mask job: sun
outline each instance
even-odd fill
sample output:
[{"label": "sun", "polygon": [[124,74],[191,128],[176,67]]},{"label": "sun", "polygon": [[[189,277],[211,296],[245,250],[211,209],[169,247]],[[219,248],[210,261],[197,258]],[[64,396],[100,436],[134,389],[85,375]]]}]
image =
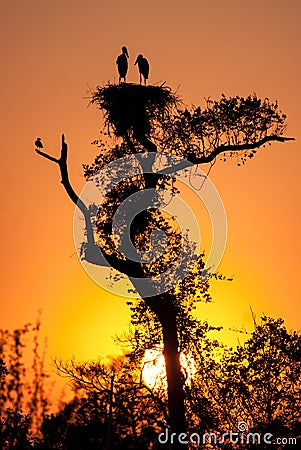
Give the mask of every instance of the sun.
[{"label": "sun", "polygon": [[[145,383],[151,388],[167,388],[166,373],[165,361],[163,353],[163,346],[158,346],[157,348],[151,349],[146,350],[142,362],[142,376]],[[180,361],[182,369],[185,379],[185,383],[189,383],[194,376],[196,371],[195,363],[193,357],[181,352],[180,355]]]}]

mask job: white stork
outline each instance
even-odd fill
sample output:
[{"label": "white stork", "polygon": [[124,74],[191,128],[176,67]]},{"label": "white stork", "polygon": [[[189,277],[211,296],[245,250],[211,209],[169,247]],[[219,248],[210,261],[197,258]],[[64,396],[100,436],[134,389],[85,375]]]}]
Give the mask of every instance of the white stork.
[{"label": "white stork", "polygon": [[122,48],[122,54],[117,57],[116,63],[118,68],[119,76],[119,84],[121,83],[121,79],[124,79],[124,82],[126,82],[126,76],[128,68],[128,63],[127,58],[129,58],[128,52],[126,47],[124,45]]},{"label": "white stork", "polygon": [[146,80],[148,79],[149,73],[149,64],[146,58],[141,54],[139,54],[134,65],[138,64],[139,71],[140,75],[140,85],[142,82],[142,75],[144,79],[144,83],[146,86]]}]

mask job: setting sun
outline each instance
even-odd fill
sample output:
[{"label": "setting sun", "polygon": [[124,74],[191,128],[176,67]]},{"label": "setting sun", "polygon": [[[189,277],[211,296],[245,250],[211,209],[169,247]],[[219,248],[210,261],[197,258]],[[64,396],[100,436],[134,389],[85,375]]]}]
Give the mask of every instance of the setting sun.
[{"label": "setting sun", "polygon": [[[158,348],[146,350],[144,357],[142,361],[142,375],[145,382],[149,387],[154,388],[162,388],[166,389],[167,385],[166,380],[166,372],[164,356],[162,347],[158,347]],[[196,372],[195,364],[193,358],[181,353],[180,356],[180,361],[184,377],[187,384],[192,379]]]}]

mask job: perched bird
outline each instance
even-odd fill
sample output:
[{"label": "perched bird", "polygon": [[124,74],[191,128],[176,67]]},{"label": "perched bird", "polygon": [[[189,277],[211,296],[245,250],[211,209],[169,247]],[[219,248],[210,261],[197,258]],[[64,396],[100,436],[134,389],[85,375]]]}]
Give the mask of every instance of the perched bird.
[{"label": "perched bird", "polygon": [[37,148],[43,148],[43,145],[41,141],[41,138],[37,138],[35,142],[36,149]]},{"label": "perched bird", "polygon": [[119,76],[119,83],[121,83],[121,79],[124,79],[124,82],[126,82],[126,76],[128,68],[128,63],[127,58],[129,58],[128,52],[126,47],[124,45],[122,48],[122,54],[117,57],[116,63],[118,68]]},{"label": "perched bird", "polygon": [[142,75],[144,79],[144,83],[146,86],[146,80],[148,79],[149,71],[149,64],[146,58],[144,58],[142,54],[139,54],[134,65],[138,64],[139,71],[140,75],[140,85],[142,82]]}]

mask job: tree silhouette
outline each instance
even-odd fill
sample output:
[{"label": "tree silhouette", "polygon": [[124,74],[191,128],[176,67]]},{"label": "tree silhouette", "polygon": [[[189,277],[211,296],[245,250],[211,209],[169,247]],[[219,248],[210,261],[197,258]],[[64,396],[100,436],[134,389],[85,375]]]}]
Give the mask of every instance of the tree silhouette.
[{"label": "tree silhouette", "polygon": [[[49,403],[45,390],[45,384],[47,376],[44,372],[44,363],[45,351],[40,352],[39,332],[40,328],[40,322],[39,319],[35,325],[29,324],[25,324],[23,328],[16,329],[12,332],[0,329],[0,448],[4,450],[16,449],[25,450],[33,448],[33,443],[32,434],[38,430],[45,415],[49,407]],[[30,349],[32,353],[31,366],[28,368],[28,355],[26,359],[24,352],[25,347]],[[31,342],[27,339],[31,337]]]},{"label": "tree silhouette", "polygon": [[[124,439],[135,448],[161,448],[158,437],[162,429],[167,429],[169,425],[168,402],[166,384],[166,376],[156,379],[157,383],[153,386],[148,385],[144,378],[145,356],[146,349],[162,349],[162,333],[160,323],[154,313],[146,307],[144,300],[137,302],[128,302],[131,307],[131,324],[129,332],[115,338],[117,344],[127,352],[124,356],[105,363],[99,361],[77,362],[73,359],[66,362],[55,360],[59,375],[70,378],[73,387],[79,396],[90,398],[90,395],[96,394],[102,407],[99,411],[100,417],[105,416],[102,430],[98,430],[102,436],[104,448],[111,448],[107,445],[108,429],[114,430],[114,442],[112,448],[118,448],[118,439]],[[209,338],[209,331],[220,329],[199,321],[193,317],[193,310],[195,302],[193,295],[189,295],[189,282],[185,279],[185,290],[183,284],[177,295],[178,314],[177,321],[179,344],[179,351],[188,356],[198,373],[206,374],[208,378],[215,367],[213,355],[218,344],[216,340]],[[190,428],[207,431],[208,427],[214,419],[214,410],[210,413],[208,408],[200,413],[197,421],[190,394],[192,390],[190,386],[193,382],[188,373],[182,369],[186,409],[188,415]],[[209,302],[208,284],[202,286],[203,290],[202,297]],[[199,384],[194,388],[200,395]],[[202,403],[205,407],[205,397]],[[163,448],[170,448],[165,444]],[[111,410],[112,414],[107,413]]]},{"label": "tree silhouette", "polygon": [[[278,448],[286,448],[286,443],[300,442],[300,333],[288,332],[282,319],[263,317],[260,325],[255,323],[255,330],[243,345],[239,344],[235,349],[225,347],[209,337],[212,327],[195,319],[182,324],[187,331],[186,342],[181,342],[181,350],[186,349],[193,357],[195,373],[185,384],[185,404],[189,436],[196,432],[200,437],[200,444],[206,434],[214,433],[219,442],[224,434],[231,431],[239,436],[238,444],[226,438],[223,444],[224,448],[270,448],[262,439],[266,433]],[[142,300],[136,307],[132,307],[132,327],[129,333],[117,340],[131,352],[109,363],[93,362],[57,361],[57,367],[62,375],[71,378],[76,394],[76,400],[65,407],[56,415],[49,418],[43,423],[48,431],[43,443],[57,435],[54,447],[67,442],[68,429],[83,428],[82,448],[88,447],[90,442],[95,441],[95,448],[118,449],[122,444],[123,448],[171,448],[169,443],[163,445],[158,440],[159,433],[168,426],[167,398],[164,380],[160,380],[151,388],[143,379],[143,357],[146,349],[161,345],[162,339],[158,330],[158,319],[149,311],[143,311],[145,307]],[[57,427],[62,420],[65,433],[58,433],[51,427]],[[252,433],[250,443],[246,445],[247,433]],[[72,415],[64,416],[64,411],[72,411]],[[239,427],[245,425],[245,434]],[[111,438],[108,446],[109,429]],[[100,426],[94,427],[96,421]]]},{"label": "tree silhouette", "polygon": [[[55,361],[60,374],[71,379],[73,388],[77,393],[77,400],[71,408],[74,409],[72,422],[78,421],[79,415],[77,411],[81,410],[84,418],[82,425],[92,426],[94,422],[99,422],[99,427],[95,429],[94,434],[98,436],[98,448],[109,449],[126,448],[151,448],[150,442],[157,442],[156,438],[162,428],[168,426],[168,419],[166,403],[166,391],[163,399],[157,392],[152,391],[145,383],[142,377],[140,361],[125,357],[120,357],[108,363],[94,362],[77,362],[73,360],[65,362]],[[95,417],[88,418],[85,414],[86,408],[96,412]],[[92,436],[86,438],[91,440]]]},{"label": "tree silhouette", "polygon": [[[239,345],[235,350],[225,354],[221,360],[220,371],[220,379],[215,381],[218,392],[218,404],[222,405],[220,412],[224,423],[229,423],[233,430],[237,430],[237,425],[240,420],[248,424],[249,432],[270,433],[275,437],[286,438],[292,437],[300,441],[301,435],[300,421],[301,417],[301,385],[300,380],[301,358],[301,335],[296,332],[289,332],[284,325],[283,319],[275,319],[263,316],[260,324],[255,323],[255,329],[244,345]],[[269,448],[270,445],[266,445],[262,442],[259,448]]]},{"label": "tree silhouette", "polygon": [[[171,431],[178,435],[186,431],[184,399],[184,379],[179,360],[180,344],[179,340],[181,308],[178,299],[182,295],[195,296],[199,291],[206,295],[208,278],[214,274],[205,268],[202,256],[194,257],[192,243],[185,246],[186,238],[179,230],[174,218],[160,212],[160,193],[163,189],[169,191],[172,197],[176,192],[175,175],[179,172],[199,164],[214,163],[218,157],[223,160],[232,157],[237,158],[238,164],[244,164],[248,158],[252,158],[259,148],[274,141],[283,142],[294,138],[283,137],[286,125],[286,116],[279,110],[277,102],[273,103],[266,99],[262,100],[253,95],[246,98],[222,96],[219,101],[206,100],[206,108],[197,107],[185,108],[169,88],[162,86],[144,86],[129,84],[99,86],[92,95],[91,102],[97,105],[105,114],[106,124],[121,141],[109,149],[103,142],[97,141],[101,151],[92,165],[84,167],[87,180],[96,175],[100,169],[126,155],[133,155],[139,170],[130,177],[119,182],[107,194],[102,204],[89,209],[74,191],[69,180],[67,166],[67,145],[63,134],[60,158],[56,158],[36,148],[37,153],[59,165],[63,185],[71,200],[79,207],[85,218],[87,240],[82,247],[82,257],[94,265],[110,266],[120,274],[128,277],[135,290],[158,320],[162,330],[168,387],[168,418]],[[116,244],[115,236],[121,234],[128,225],[125,209],[116,233],[113,219],[123,201],[131,197],[131,207],[135,207],[135,201],[141,192],[146,193],[143,199],[144,208],[135,215],[129,227],[129,236],[134,248],[134,258],[127,257]],[[159,252],[153,247],[152,234],[157,228],[165,232],[165,241],[157,240]],[[179,269],[175,269],[170,279],[160,279],[162,273],[176,266],[176,260],[180,258]],[[157,153],[167,155],[164,166],[156,169]],[[141,253],[149,255],[153,250],[153,258],[147,260],[139,259]],[[116,170],[108,173],[112,179],[117,176],[118,165]],[[181,255],[181,247],[186,249]],[[145,279],[148,283],[145,289]]]}]

